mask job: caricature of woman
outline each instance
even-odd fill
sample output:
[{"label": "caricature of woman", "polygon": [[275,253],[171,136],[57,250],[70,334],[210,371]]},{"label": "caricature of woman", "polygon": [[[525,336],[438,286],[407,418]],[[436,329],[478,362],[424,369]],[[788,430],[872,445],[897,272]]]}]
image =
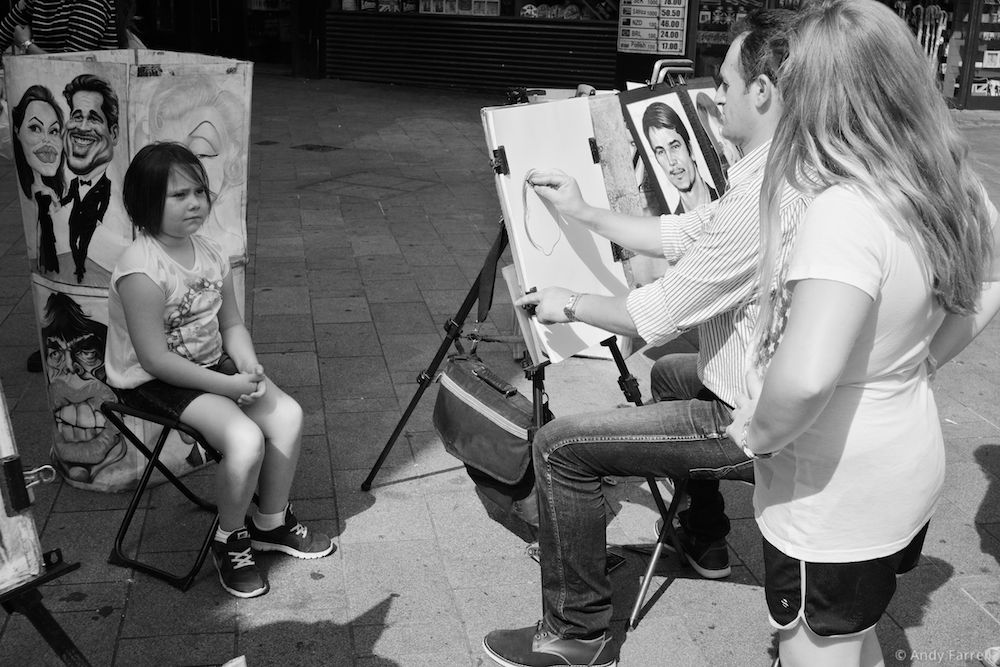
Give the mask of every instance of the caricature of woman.
[{"label": "caricature of woman", "polygon": [[37,208],[38,232],[38,270],[42,273],[59,271],[55,236],[50,208],[55,204],[57,208],[64,189],[62,139],[63,113],[52,94],[45,86],[33,85],[26,90],[20,101],[11,111],[14,133],[18,140],[13,143],[13,150],[18,177],[22,191],[26,197],[35,201]]},{"label": "caricature of woman", "polygon": [[150,99],[147,141],[176,141],[184,144],[199,158],[207,173],[213,198],[212,211],[203,229],[205,233],[219,242],[230,257],[242,257],[245,253],[245,240],[242,227],[241,193],[245,180],[245,151],[241,139],[241,130],[244,120],[244,106],[238,97],[204,76],[195,76],[160,86]]}]

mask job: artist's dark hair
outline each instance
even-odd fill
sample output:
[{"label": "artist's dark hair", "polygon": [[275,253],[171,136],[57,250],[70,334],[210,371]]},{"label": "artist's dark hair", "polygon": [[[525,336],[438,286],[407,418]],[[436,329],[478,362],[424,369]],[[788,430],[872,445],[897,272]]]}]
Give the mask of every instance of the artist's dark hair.
[{"label": "artist's dark hair", "polygon": [[64,89],[63,93],[71,114],[73,107],[73,96],[80,91],[99,93],[102,97],[101,109],[106,119],[109,128],[117,128],[119,124],[119,104],[117,96],[107,81],[92,74],[81,74],[74,78]]},{"label": "artist's dark hair", "polygon": [[758,76],[765,75],[777,88],[779,80],[778,71],[788,55],[790,34],[794,27],[797,15],[794,11],[783,9],[758,9],[749,13],[741,20],[735,23],[729,32],[733,39],[746,35],[740,47],[740,69],[745,85],[749,86]]},{"label": "artist's dark hair", "polygon": [[[46,103],[53,108],[61,127],[65,127],[63,112],[52,93],[47,87],[40,85],[32,85],[26,90],[18,104],[11,109],[11,116],[14,136],[13,151],[19,184],[25,196],[31,198],[31,187],[33,183],[33,174],[17,136],[23,122],[27,107],[31,102],[38,101]],[[60,163],[55,175],[50,177],[42,177],[42,183],[53,189],[61,197],[65,186],[62,166],[64,161],[64,154],[60,150]]]},{"label": "artist's dark hair", "polygon": [[147,234],[154,235],[160,231],[167,194],[167,186],[171,172],[175,169],[209,193],[208,204],[211,208],[211,197],[207,175],[203,166],[194,154],[185,145],[174,142],[157,142],[146,145],[138,151],[127,169],[123,182],[123,200],[125,208],[134,225]]},{"label": "artist's dark hair", "polygon": [[663,102],[653,102],[645,110],[642,118],[643,134],[648,138],[650,128],[662,128],[674,130],[683,140],[690,156],[691,148],[688,130],[675,110]]}]

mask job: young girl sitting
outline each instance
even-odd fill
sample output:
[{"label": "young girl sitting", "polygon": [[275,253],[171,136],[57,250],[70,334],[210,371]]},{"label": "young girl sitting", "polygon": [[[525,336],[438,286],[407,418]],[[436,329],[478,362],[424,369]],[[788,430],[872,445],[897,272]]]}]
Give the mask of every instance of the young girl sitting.
[{"label": "young girl sitting", "polygon": [[[234,596],[248,598],[265,594],[270,589],[254,561],[253,550],[278,551],[301,558],[318,558],[332,553],[335,547],[328,536],[308,530],[296,520],[288,501],[299,454],[303,415],[299,404],[265,376],[237,307],[230,266],[216,242],[198,233],[212,209],[207,175],[195,155],[181,144],[155,143],[140,149],[126,172],[123,185],[124,206],[140,233],[134,243],[121,254],[111,279],[106,367],[109,382],[118,389],[121,400],[135,408],[173,417],[197,429],[223,456],[216,477],[218,529],[211,549],[223,588]],[[260,497],[248,524],[244,520],[256,487]]]}]

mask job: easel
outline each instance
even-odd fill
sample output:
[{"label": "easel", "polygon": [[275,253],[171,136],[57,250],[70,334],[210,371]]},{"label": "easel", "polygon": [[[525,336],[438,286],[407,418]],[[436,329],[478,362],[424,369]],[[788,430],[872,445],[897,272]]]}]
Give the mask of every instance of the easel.
[{"label": "easel", "polygon": [[[501,218],[500,229],[483,266],[456,314],[444,324],[446,335],[430,364],[418,377],[418,387],[368,475],[361,486],[361,491],[369,491],[373,481],[424,392],[433,380],[438,368],[454,343],[459,352],[463,351],[458,341],[465,321],[474,304],[479,301],[478,322],[484,321],[491,305],[497,264],[508,240],[506,228]],[[528,441],[532,441],[535,433],[546,421],[546,402],[544,386],[545,367],[551,364],[547,359],[525,368],[525,377],[531,382],[534,416],[533,425],[528,431]],[[618,383],[626,400],[640,407],[642,403],[637,380],[630,372],[618,347],[616,337],[612,336],[600,343],[608,348],[620,373]],[[661,517],[672,516],[653,477],[647,477],[646,481]],[[645,580],[633,614],[632,625],[651,578],[647,576]],[[671,509],[675,510],[681,495],[676,493],[672,499]]]},{"label": "easel", "polygon": [[44,571],[30,581],[0,595],[0,603],[8,614],[21,613],[29,620],[38,632],[65,664],[74,667],[90,667],[89,662],[59,625],[42,603],[42,595],[37,589],[47,582],[79,568],[80,563],[67,563],[63,561],[61,551],[56,549],[43,554]]},{"label": "easel", "polygon": [[[361,485],[361,491],[369,491],[376,475],[387,457],[424,392],[433,380],[438,368],[454,343],[459,352],[463,351],[458,340],[464,323],[475,302],[479,300],[479,323],[484,321],[492,302],[492,294],[498,260],[508,242],[506,227],[501,219],[499,233],[482,268],[455,316],[444,324],[446,335],[430,364],[418,377],[418,387],[368,475]],[[682,553],[677,537],[673,532],[670,519],[676,511],[683,493],[674,492],[669,510],[663,499],[655,479],[651,475],[646,480],[664,525],[660,533],[654,558],[650,563],[630,618],[629,628],[634,628],[641,605],[651,581],[651,572],[668,536],[672,538],[678,554]],[[525,369],[525,377],[531,381],[534,413],[533,427],[528,430],[528,441],[532,441],[535,433],[545,423],[546,405],[544,386],[544,369],[550,362],[545,360]],[[638,384],[627,368],[614,336],[600,342],[608,348],[619,370],[619,385],[627,400],[638,406],[642,405]],[[693,64],[690,60],[676,61],[661,61],[656,63],[650,85],[666,78],[672,79],[672,74],[693,73]]]}]

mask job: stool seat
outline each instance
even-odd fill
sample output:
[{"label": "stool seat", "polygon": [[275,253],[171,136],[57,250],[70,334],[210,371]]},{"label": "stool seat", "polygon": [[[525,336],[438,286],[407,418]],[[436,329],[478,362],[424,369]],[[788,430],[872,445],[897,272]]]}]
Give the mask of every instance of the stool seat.
[{"label": "stool seat", "polygon": [[[140,477],[117,534],[108,562],[112,564],[132,568],[163,580],[185,592],[192,584],[207,556],[217,527],[217,516],[213,521],[200,547],[194,564],[190,570],[182,574],[174,574],[140,561],[126,554],[123,545],[126,535],[153,473],[156,469],[189,500],[203,510],[216,514],[216,506],[197,495],[160,460],[160,455],[171,431],[175,430],[190,437],[204,449],[209,458],[217,462],[221,460],[221,454],[207,443],[205,439],[196,429],[173,418],[136,409],[120,402],[106,401],[101,406],[102,413],[135,448],[146,457],[147,463]],[[155,444],[151,450],[142,439],[124,423],[124,415],[160,425],[161,429]]]}]

